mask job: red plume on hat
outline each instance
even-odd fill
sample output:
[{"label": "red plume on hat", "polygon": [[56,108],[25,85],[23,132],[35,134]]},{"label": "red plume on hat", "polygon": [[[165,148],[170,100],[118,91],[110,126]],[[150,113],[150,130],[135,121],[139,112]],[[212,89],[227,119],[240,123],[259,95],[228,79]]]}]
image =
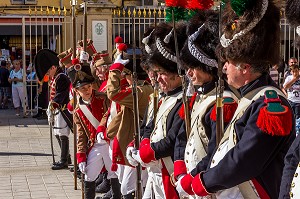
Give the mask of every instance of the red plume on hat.
[{"label": "red plume on hat", "polygon": [[186,8],[192,10],[190,9],[195,10],[205,10],[209,9],[214,5],[214,1],[212,0],[187,0],[187,3]]},{"label": "red plume on hat", "polygon": [[122,51],[126,51],[127,49],[127,45],[125,43],[121,43],[120,45],[119,43],[118,50]]},{"label": "red plume on hat", "polygon": [[123,38],[119,36],[118,35],[115,39],[115,43],[123,43]]}]

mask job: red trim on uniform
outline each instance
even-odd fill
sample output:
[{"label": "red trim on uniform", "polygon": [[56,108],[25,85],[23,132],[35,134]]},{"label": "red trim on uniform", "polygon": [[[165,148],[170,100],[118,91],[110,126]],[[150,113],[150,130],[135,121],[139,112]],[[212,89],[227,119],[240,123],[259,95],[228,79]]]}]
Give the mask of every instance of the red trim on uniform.
[{"label": "red trim on uniform", "polygon": [[78,164],[82,162],[86,162],[87,158],[86,153],[76,153],[77,161]]},{"label": "red trim on uniform", "polygon": [[106,92],[107,84],[107,80],[105,80],[105,82],[104,80],[100,86],[98,91],[101,92]]},{"label": "red trim on uniform", "polygon": [[139,153],[140,151],[140,156],[142,160],[144,163],[148,163],[157,159],[155,158],[155,154],[154,150],[151,148],[151,144],[146,144],[141,147],[140,148]]},{"label": "red trim on uniform", "polygon": [[289,135],[292,129],[292,123],[293,117],[291,112],[289,108],[285,106],[284,105],[285,111],[281,112],[270,112],[267,110],[267,106],[261,108],[258,117],[256,124],[263,132],[273,136],[285,136]]},{"label": "red trim on uniform", "polygon": [[143,141],[140,142],[140,147],[142,147],[144,145],[149,144],[150,146],[150,139],[149,138],[145,138],[141,140]]},{"label": "red trim on uniform", "polygon": [[112,167],[112,171],[116,171],[117,170],[113,170],[113,169],[117,168],[116,165],[117,164],[125,165],[125,159],[123,155],[122,151],[120,147],[119,142],[117,138],[118,137],[114,137],[112,151]]},{"label": "red trim on uniform", "polygon": [[175,188],[172,184],[170,179],[170,175],[167,170],[163,161],[162,162],[162,166],[163,166],[161,170],[162,172],[162,179],[164,192],[167,199],[179,199],[178,193],[176,192]]},{"label": "red trim on uniform", "polygon": [[131,94],[132,94],[132,89],[128,88],[130,89],[122,90],[112,98],[112,101],[116,101],[114,102],[119,101],[120,101],[126,97],[127,96]]},{"label": "red trim on uniform", "polygon": [[256,179],[252,179],[251,181],[252,181],[257,192],[261,199],[270,199],[270,197],[264,189],[258,182]]},{"label": "red trim on uniform", "polygon": [[[235,102],[231,102],[233,103],[224,103],[223,106],[223,119],[225,123],[229,123],[231,120],[234,114],[236,109],[237,109],[238,104]],[[213,108],[210,116],[211,120],[216,121],[217,116],[216,111],[216,103]]]},{"label": "red trim on uniform", "polygon": [[198,196],[206,196],[210,194],[206,189],[203,184],[201,177],[202,172],[198,174],[194,177],[194,178],[192,182],[192,189],[194,193]]},{"label": "red trim on uniform", "polygon": [[73,105],[73,100],[69,101],[69,103],[67,105],[67,107],[68,111],[72,112],[74,110]]},{"label": "red trim on uniform", "polygon": [[182,174],[187,174],[187,171],[186,166],[183,160],[176,160],[174,163],[174,176],[176,180],[178,176]]},{"label": "red trim on uniform", "polygon": [[124,67],[124,65],[120,63],[114,63],[114,65],[113,63],[109,69],[109,71],[118,70],[121,72],[123,71]]},{"label": "red trim on uniform", "polygon": [[[178,114],[180,117],[180,118],[184,120],[185,118],[185,111],[183,103],[180,109],[179,108]],[[191,111],[192,109],[197,95],[196,91],[190,99],[189,108]]]},{"label": "red trim on uniform", "polygon": [[193,191],[192,186],[193,176],[189,174],[186,175],[182,178],[180,182],[181,186],[185,192],[189,194],[190,195],[194,195],[195,193]]}]

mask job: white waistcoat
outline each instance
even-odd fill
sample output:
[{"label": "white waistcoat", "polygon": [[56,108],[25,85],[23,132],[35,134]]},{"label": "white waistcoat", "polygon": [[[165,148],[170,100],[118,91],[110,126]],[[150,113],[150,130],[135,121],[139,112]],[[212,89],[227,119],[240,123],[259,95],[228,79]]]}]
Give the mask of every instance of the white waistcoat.
[{"label": "white waistcoat", "polygon": [[[176,94],[171,96],[166,96],[163,100],[158,110],[156,117],[154,130],[153,130],[150,138],[150,142],[157,142],[165,138],[166,137],[167,129],[167,118],[169,114],[173,108],[176,104],[176,102],[182,98],[182,92],[180,92]],[[174,169],[173,162],[170,156],[163,158],[162,159],[170,175],[173,173]]]}]

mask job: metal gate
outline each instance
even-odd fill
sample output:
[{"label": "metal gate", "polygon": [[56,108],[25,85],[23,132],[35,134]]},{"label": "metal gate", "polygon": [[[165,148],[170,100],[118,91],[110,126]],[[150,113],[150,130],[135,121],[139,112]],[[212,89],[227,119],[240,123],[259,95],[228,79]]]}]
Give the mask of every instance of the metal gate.
[{"label": "metal gate", "polygon": [[[112,39],[111,41],[113,45],[114,41],[115,36],[121,36],[123,39],[124,43],[131,44],[132,44],[133,39],[133,35],[131,31],[136,30],[135,38],[137,47],[140,47],[143,36],[143,34],[145,31],[150,25],[164,21],[166,15],[165,10],[159,8],[157,9],[152,9],[129,7],[126,9],[121,10],[119,9],[114,9],[113,12],[112,25],[113,31]],[[133,27],[133,24],[135,24],[135,27]]]},{"label": "metal gate", "polygon": [[[38,90],[39,86],[36,74],[34,76],[35,70],[33,64],[34,55],[42,48],[47,48],[52,50],[59,54],[63,50],[69,49],[72,39],[73,35],[72,31],[72,24],[71,13],[64,8],[63,10],[53,7],[51,8],[47,7],[44,11],[42,7],[39,10],[35,7],[32,11],[29,7],[29,15],[22,18],[22,55],[23,67],[23,75],[24,93],[25,99],[23,103],[23,109],[24,113],[33,115],[37,111],[38,107]],[[75,36],[77,37],[77,33]]]}]

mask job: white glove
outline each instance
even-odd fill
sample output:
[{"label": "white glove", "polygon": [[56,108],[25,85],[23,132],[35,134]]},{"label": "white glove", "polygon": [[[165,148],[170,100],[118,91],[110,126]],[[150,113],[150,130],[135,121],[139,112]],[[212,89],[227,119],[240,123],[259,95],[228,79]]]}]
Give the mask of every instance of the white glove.
[{"label": "white glove", "polygon": [[107,143],[106,142],[104,138],[103,132],[99,132],[96,137],[97,143],[101,143],[99,144],[103,143]]},{"label": "white glove", "polygon": [[80,54],[80,61],[88,61],[89,59],[89,54],[87,52],[83,51],[81,51]]},{"label": "white glove", "polygon": [[86,162],[82,162],[78,164],[79,170],[82,172],[80,173],[86,174]]},{"label": "white glove", "polygon": [[181,183],[182,178],[186,175],[180,175],[177,182],[175,183],[176,187],[176,189],[181,199],[182,198],[189,197],[189,194],[185,192],[186,191],[182,188]]},{"label": "white glove", "polygon": [[114,62],[115,63],[119,63],[125,66],[125,65],[129,63],[130,60],[128,59],[124,60],[121,58],[121,54],[119,55],[118,55]]},{"label": "white glove", "polygon": [[139,162],[135,159],[132,157],[133,153],[133,151],[136,149],[133,147],[128,147],[126,150],[126,157],[130,165],[134,166],[135,167],[137,166]]},{"label": "white glove", "polygon": [[151,167],[158,166],[158,161],[156,160],[157,161],[152,161],[148,163],[143,162],[140,156],[139,150],[133,149],[132,152],[132,157],[137,161],[144,167]]}]

